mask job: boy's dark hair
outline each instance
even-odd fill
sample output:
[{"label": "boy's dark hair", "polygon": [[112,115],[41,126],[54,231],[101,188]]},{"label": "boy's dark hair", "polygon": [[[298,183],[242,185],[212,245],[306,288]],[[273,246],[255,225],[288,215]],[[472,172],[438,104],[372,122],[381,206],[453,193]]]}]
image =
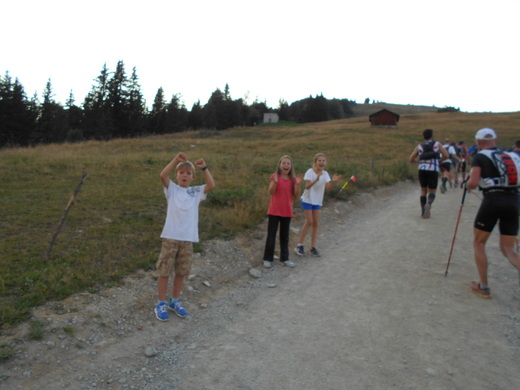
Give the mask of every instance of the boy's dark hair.
[{"label": "boy's dark hair", "polygon": [[516,140],[518,141],[515,141],[515,147],[520,148],[520,140]]},{"label": "boy's dark hair", "polygon": [[433,136],[433,130],[431,129],[425,129],[423,132],[423,138],[427,140],[432,138]]}]

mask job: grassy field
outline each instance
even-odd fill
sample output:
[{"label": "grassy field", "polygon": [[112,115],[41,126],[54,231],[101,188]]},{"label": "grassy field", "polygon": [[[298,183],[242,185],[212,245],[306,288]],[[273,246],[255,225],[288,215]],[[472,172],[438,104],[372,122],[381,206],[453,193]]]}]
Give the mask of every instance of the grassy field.
[{"label": "grassy field", "polygon": [[[211,131],[190,132],[137,139],[41,146],[23,149],[0,150],[0,197],[2,204],[0,211],[0,325],[14,323],[27,318],[30,308],[51,299],[60,299],[78,291],[94,291],[102,285],[116,284],[126,275],[140,269],[153,269],[160,249],[160,235],[165,215],[165,202],[159,177],[160,170],[181,150],[193,160],[202,158],[206,160],[218,186],[201,205],[200,229],[202,242],[195,248],[202,251],[204,240],[215,238],[230,239],[238,232],[257,225],[265,218],[268,202],[267,188],[270,174],[275,170],[279,157],[285,154],[292,156],[297,172],[302,173],[310,167],[315,153],[322,152],[328,156],[328,172],[344,174],[344,180],[354,174],[358,180],[356,185],[350,185],[334,201],[339,185],[327,202],[344,200],[354,192],[416,177],[416,166],[407,163],[407,158],[421,138],[422,129],[433,128],[437,139],[465,140],[469,147],[477,129],[487,126],[494,127],[500,136],[499,145],[508,148],[520,137],[520,113],[503,114],[430,113],[401,116],[398,128],[370,128],[367,118],[361,118],[300,125],[290,124],[240,128],[217,132]],[[45,256],[49,243],[72,193],[85,170],[88,174],[49,258]],[[194,184],[201,183],[202,175],[198,174]]]}]

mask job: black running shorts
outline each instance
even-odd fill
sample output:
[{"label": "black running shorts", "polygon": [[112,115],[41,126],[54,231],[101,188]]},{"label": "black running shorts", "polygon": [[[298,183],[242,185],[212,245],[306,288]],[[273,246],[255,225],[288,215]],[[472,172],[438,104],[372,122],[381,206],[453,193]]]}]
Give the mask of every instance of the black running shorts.
[{"label": "black running shorts", "polygon": [[422,188],[436,189],[438,184],[438,172],[434,171],[430,171],[420,170],[418,172],[419,181],[421,189]]},{"label": "black running shorts", "polygon": [[514,236],[518,235],[519,225],[519,204],[518,195],[514,193],[492,192],[485,195],[474,222],[474,228],[488,232],[492,232],[498,220],[499,222],[499,231],[501,235]]},{"label": "black running shorts", "polygon": [[452,163],[450,162],[445,162],[447,161],[440,163],[440,168],[441,172],[449,172],[451,169]]}]

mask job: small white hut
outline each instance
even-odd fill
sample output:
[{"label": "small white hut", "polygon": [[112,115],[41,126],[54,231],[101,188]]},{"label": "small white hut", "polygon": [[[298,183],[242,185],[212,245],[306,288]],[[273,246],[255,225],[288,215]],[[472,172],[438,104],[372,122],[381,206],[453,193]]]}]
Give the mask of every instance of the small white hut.
[{"label": "small white hut", "polygon": [[279,115],[276,113],[264,113],[263,116],[263,123],[278,123],[279,121]]}]

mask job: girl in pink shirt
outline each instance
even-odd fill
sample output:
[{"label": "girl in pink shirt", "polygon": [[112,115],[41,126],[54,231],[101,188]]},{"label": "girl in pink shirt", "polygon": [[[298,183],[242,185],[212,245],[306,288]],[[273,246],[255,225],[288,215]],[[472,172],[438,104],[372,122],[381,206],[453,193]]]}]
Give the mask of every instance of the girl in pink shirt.
[{"label": "girl in pink shirt", "polygon": [[270,177],[269,193],[271,196],[268,212],[268,231],[263,260],[264,267],[271,268],[273,260],[276,241],[276,236],[278,229],[278,225],[280,225],[280,258],[281,264],[290,267],[296,266],[289,258],[289,251],[288,247],[289,241],[290,223],[293,216],[293,201],[299,197],[301,192],[300,187],[303,177],[301,174],[296,177],[293,167],[291,158],[287,155],[280,158],[276,172]]}]

